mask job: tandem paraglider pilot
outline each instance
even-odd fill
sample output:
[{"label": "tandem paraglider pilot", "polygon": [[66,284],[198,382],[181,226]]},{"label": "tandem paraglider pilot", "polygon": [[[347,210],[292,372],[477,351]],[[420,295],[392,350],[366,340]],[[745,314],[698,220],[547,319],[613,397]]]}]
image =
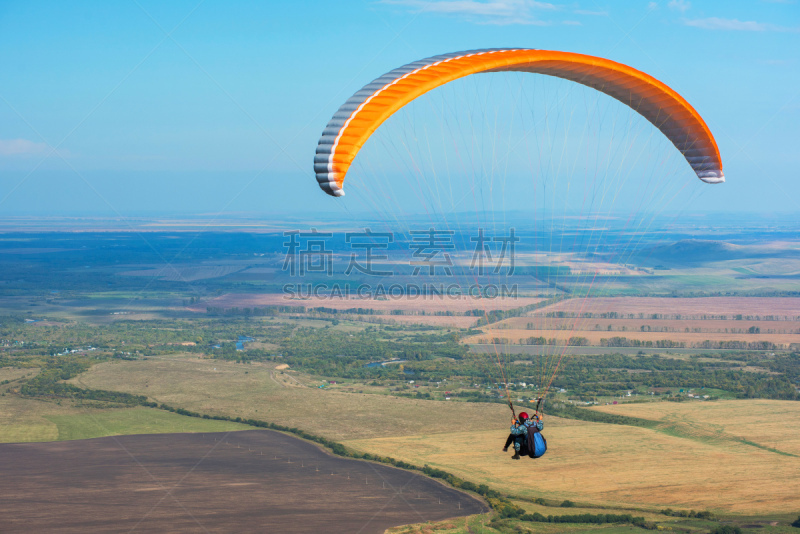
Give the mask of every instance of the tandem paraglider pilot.
[{"label": "tandem paraglider pilot", "polygon": [[535,458],[541,457],[546,451],[546,441],[540,432],[543,428],[543,424],[538,414],[534,414],[533,418],[530,418],[526,412],[522,412],[517,416],[512,418],[512,424],[510,429],[510,433],[503,448],[506,453],[513,442],[514,450],[514,454],[511,459],[520,460],[520,455],[529,456]]}]

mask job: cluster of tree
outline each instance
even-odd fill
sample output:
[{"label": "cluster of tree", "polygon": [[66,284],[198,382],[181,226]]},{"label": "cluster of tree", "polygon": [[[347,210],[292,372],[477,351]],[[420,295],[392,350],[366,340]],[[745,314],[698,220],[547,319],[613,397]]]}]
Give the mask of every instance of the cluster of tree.
[{"label": "cluster of tree", "polygon": [[[542,336],[538,336],[536,337],[529,337],[526,339],[520,341],[520,345],[530,345],[539,346],[543,345],[558,346],[563,346],[565,341],[555,338],[550,338],[548,339]],[[589,346],[589,341],[586,337],[580,336],[572,336],[567,340],[566,344],[570,346]],[[492,344],[508,344],[508,340],[504,338],[492,338]]]},{"label": "cluster of tree", "polygon": [[[554,383],[577,394],[598,396],[611,394],[618,395],[641,388],[697,388],[718,389],[730,392],[741,398],[765,398],[791,400],[800,399],[795,383],[800,373],[800,362],[795,358],[784,356],[770,360],[764,359],[758,364],[769,369],[771,365],[784,371],[782,375],[748,372],[735,363],[722,361],[706,362],[660,358],[655,355],[626,356],[622,355],[598,355],[587,357],[573,355],[562,364]],[[516,372],[525,371],[517,366],[508,366]],[[546,365],[534,359],[533,365]],[[511,377],[515,377],[515,373],[507,373]]]},{"label": "cluster of tree", "polygon": [[712,341],[707,340],[695,344],[696,348],[715,349],[740,350],[775,350],[778,348],[774,343],[766,341],[758,341],[752,342],[731,340],[733,341]]},{"label": "cluster of tree", "polygon": [[472,310],[472,315],[478,317],[477,326],[483,326],[504,320],[513,317],[519,317],[523,316],[531,311],[554,304],[564,299],[564,296],[558,296],[548,299],[520,307],[507,310],[493,310],[489,311],[481,310]]},{"label": "cluster of tree", "polygon": [[[656,354],[624,355],[620,354],[574,355],[564,358],[551,387],[567,389],[572,395],[588,402],[602,396],[620,396],[632,391],[646,391],[655,388],[665,388],[675,393],[680,389],[717,389],[727,391],[741,398],[766,398],[792,400],[800,398],[795,385],[800,383],[800,354],[767,354],[707,354],[703,359],[694,357],[689,359],[663,358]],[[406,369],[413,368],[415,380],[460,379],[491,384],[499,380],[491,357],[484,354],[470,354],[456,361],[438,358],[406,364]],[[506,381],[510,383],[524,382],[533,387],[548,379],[554,365],[552,354],[536,355],[515,354],[514,360],[527,360],[526,364],[505,364],[504,369]],[[459,396],[481,402],[492,402],[497,392],[485,390],[462,391]],[[773,373],[744,371],[745,366],[759,367]]]},{"label": "cluster of tree", "polygon": [[703,519],[713,519],[713,514],[709,511],[700,511],[688,510],[690,511],[682,510],[673,510],[668,508],[661,511],[660,513],[667,516],[676,517],[694,518]]},{"label": "cluster of tree", "polygon": [[402,360],[411,363],[438,358],[462,359],[468,351],[464,345],[459,344],[455,335],[418,335],[408,339],[397,336],[388,339],[379,331],[370,329],[360,332],[349,333],[326,328],[300,328],[281,343],[282,360],[295,368],[303,369],[318,375],[357,378],[401,376],[404,370],[398,365],[366,367],[368,364],[381,361]]},{"label": "cluster of tree", "polygon": [[[403,316],[426,316],[426,315],[451,317],[456,316],[472,316],[479,311],[481,316],[485,313],[481,310],[469,310],[464,312],[451,310],[437,311],[430,312],[424,309],[411,309],[397,308],[388,311],[388,315]],[[308,312],[332,315],[386,315],[387,311],[383,310],[377,310],[370,308],[353,308],[341,309],[325,307],[313,307]]]},{"label": "cluster of tree", "polygon": [[514,519],[527,522],[556,523],[585,524],[631,524],[638,527],[654,530],[658,527],[653,522],[648,522],[642,517],[633,516],[629,514],[587,514],[589,513],[570,515],[544,515],[538,512],[528,513],[522,508],[510,502],[500,502],[496,499],[489,498],[490,504],[497,513],[494,524],[501,523],[503,519]]},{"label": "cluster of tree", "polygon": [[657,348],[683,348],[686,344],[683,342],[679,342],[668,340],[645,341],[636,339],[629,339],[625,337],[616,336],[611,338],[602,338],[600,341],[600,346],[607,347],[634,347]]}]

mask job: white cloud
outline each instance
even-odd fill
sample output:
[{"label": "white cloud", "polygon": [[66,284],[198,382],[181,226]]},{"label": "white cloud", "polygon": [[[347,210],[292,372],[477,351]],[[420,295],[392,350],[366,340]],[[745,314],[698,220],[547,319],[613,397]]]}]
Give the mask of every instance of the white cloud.
[{"label": "white cloud", "polygon": [[682,13],[686,12],[691,7],[691,3],[685,0],[670,0],[667,5],[668,8],[674,10],[679,11]]},{"label": "white cloud", "polygon": [[24,139],[16,139],[4,140],[0,139],[0,156],[27,156],[41,154],[45,153],[49,148],[47,144],[34,142]]},{"label": "white cloud", "polygon": [[421,0],[382,0],[381,3],[386,4],[405,6],[419,12],[437,13],[445,15],[460,16],[479,23],[509,25],[514,24],[545,25],[549,23],[540,19],[536,16],[539,11],[553,11],[559,9],[555,4],[533,0],[433,0],[429,1]]},{"label": "white cloud", "polygon": [[565,25],[577,26],[581,26],[583,24],[579,21],[569,20],[565,20],[561,23]]},{"label": "white cloud", "polygon": [[657,8],[658,7],[658,3],[656,2],[652,2],[652,1],[648,3],[648,10],[653,10]]},{"label": "white cloud", "polygon": [[800,29],[780,26],[767,23],[762,23],[754,21],[740,21],[736,19],[726,19],[714,17],[700,19],[688,19],[683,21],[686,25],[704,29],[717,30],[743,31],[764,32],[768,31],[787,32],[798,32]]}]

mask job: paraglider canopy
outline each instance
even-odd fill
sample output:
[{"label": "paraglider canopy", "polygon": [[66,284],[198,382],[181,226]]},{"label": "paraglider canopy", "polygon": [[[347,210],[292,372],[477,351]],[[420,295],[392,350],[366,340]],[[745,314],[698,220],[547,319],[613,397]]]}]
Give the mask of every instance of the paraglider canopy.
[{"label": "paraglider canopy", "polygon": [[476,73],[510,71],[538,73],[569,80],[591,87],[616,99],[638,112],[661,131],[682,154],[700,179],[708,183],[720,183],[725,181],[718,147],[709,129],[697,111],[679,94],[660,81],[631,67],[602,58],[567,52],[527,49],[485,49],[440,55],[414,62],[389,72],[363,87],[342,105],[326,126],[319,141],[314,162],[314,168],[319,187],[332,196],[344,196],[344,179],[354,158],[366,141],[383,122],[399,109],[421,95],[451,81]]}]

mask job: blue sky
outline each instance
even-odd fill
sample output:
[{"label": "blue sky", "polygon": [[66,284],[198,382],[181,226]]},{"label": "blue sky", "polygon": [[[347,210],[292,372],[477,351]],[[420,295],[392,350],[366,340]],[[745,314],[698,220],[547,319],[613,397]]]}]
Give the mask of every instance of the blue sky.
[{"label": "blue sky", "polygon": [[257,213],[273,215],[342,209],[317,189],[311,169],[315,144],[325,123],[347,97],[377,76],[407,62],[440,53],[475,48],[506,46],[565,50],[606,57],[641,69],[675,88],[705,117],[720,146],[728,182],[703,200],[709,210],[797,212],[800,203],[800,3],[789,1],[694,2],[673,0],[653,2],[538,2],[527,0],[402,0],[327,2],[149,2],[0,2],[0,216],[24,214],[73,214],[129,216],[140,213]]}]

